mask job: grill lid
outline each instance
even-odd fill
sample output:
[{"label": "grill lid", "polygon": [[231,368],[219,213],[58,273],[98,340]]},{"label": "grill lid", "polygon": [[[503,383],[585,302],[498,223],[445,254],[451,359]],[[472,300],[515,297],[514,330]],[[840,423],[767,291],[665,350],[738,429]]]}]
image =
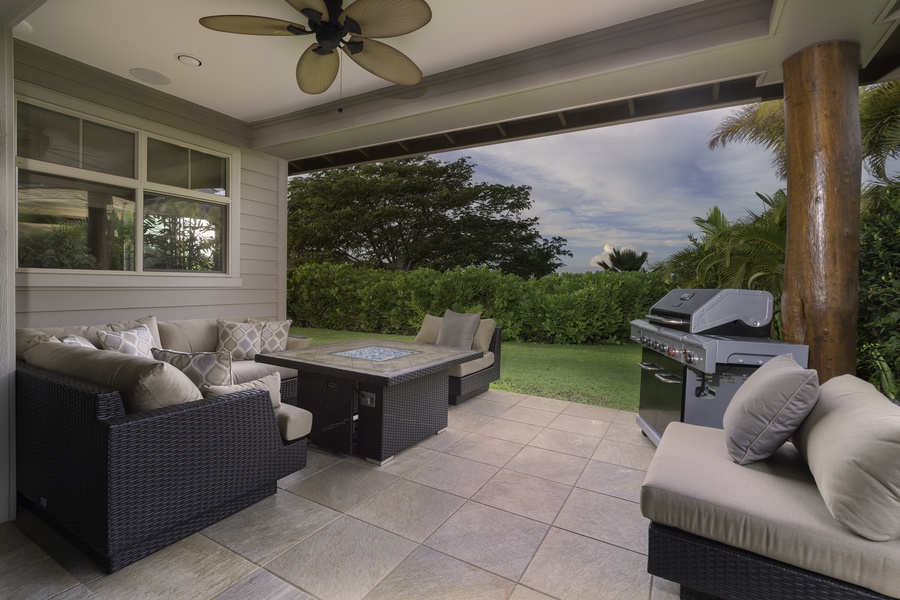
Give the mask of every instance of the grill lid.
[{"label": "grill lid", "polygon": [[646,319],[652,322],[690,333],[756,337],[768,337],[772,318],[773,300],[769,292],[754,290],[726,289],[677,289],[671,291],[651,307]]}]

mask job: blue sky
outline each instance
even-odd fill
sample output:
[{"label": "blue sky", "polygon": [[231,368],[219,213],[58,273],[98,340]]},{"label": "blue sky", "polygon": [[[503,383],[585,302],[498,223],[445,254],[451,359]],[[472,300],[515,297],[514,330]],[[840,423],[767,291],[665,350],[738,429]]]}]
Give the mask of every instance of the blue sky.
[{"label": "blue sky", "polygon": [[756,145],[737,143],[710,151],[706,145],[715,127],[732,109],[715,110],[433,155],[446,162],[468,155],[476,165],[476,180],[507,185],[530,185],[533,209],[529,216],[539,217],[539,231],[544,237],[561,236],[568,240],[567,248],[575,255],[565,259],[567,272],[581,272],[597,268],[589,266],[592,258],[603,253],[605,245],[650,252],[650,262],[658,262],[688,244],[687,235],[698,231],[691,218],[704,215],[717,204],[731,221],[746,215],[746,208],[758,213],[764,207],[754,192],[770,195],[786,185],[775,176],[770,154]]}]

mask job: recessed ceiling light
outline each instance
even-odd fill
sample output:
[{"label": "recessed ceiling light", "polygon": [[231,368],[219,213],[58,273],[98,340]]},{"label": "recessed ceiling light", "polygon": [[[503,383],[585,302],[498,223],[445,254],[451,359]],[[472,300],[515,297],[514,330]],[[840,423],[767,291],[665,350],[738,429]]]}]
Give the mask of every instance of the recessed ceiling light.
[{"label": "recessed ceiling light", "polygon": [[134,78],[146,83],[157,85],[167,85],[171,83],[171,80],[163,74],[153,70],[142,68],[132,68],[129,72]]},{"label": "recessed ceiling light", "polygon": [[202,65],[202,61],[195,57],[188,54],[179,54],[175,56],[180,62],[186,65],[193,67],[198,67]]}]

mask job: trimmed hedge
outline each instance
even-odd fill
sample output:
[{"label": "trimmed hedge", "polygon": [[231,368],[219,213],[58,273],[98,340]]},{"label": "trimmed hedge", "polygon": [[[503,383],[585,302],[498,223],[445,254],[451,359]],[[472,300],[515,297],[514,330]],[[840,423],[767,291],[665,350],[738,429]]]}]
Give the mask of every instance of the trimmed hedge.
[{"label": "trimmed hedge", "polygon": [[494,318],[503,329],[505,339],[562,344],[589,344],[620,343],[627,340],[630,332],[629,322],[646,314],[648,308],[668,291],[667,286],[651,273],[601,271],[579,274],[564,273],[529,280],[484,268],[468,268],[442,272],[422,268],[409,272],[365,269],[349,265],[323,264],[304,264],[292,268],[288,274],[288,314],[296,326],[342,330],[413,335],[418,331],[425,313],[440,316],[448,308],[457,312],[481,312],[483,317]]}]

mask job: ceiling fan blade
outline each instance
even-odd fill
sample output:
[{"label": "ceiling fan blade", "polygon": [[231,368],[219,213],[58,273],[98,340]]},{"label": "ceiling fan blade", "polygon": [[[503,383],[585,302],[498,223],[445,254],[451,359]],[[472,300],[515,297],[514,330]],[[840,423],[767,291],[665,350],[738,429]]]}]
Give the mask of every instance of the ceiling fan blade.
[{"label": "ceiling fan blade", "polygon": [[322,15],[321,20],[325,21],[329,21],[329,14],[327,6],[324,0],[287,0],[285,1],[298,11],[302,13],[305,8],[316,12]]},{"label": "ceiling fan blade", "polygon": [[319,94],[327,90],[336,78],[340,65],[340,57],[335,51],[324,55],[316,53],[315,50],[320,44],[314,43],[303,52],[297,64],[296,71],[296,77],[299,88],[304,92],[310,94]]},{"label": "ceiling fan blade", "polygon": [[353,36],[350,40],[350,44],[357,44],[362,43],[362,50],[354,54],[348,46],[343,47],[344,52],[355,62],[364,69],[381,78],[400,85],[414,85],[420,82],[422,78],[421,71],[414,62],[401,52],[386,44],[370,39]]},{"label": "ceiling fan blade", "polygon": [[200,24],[209,29],[222,32],[255,35],[289,36],[298,34],[289,28],[295,28],[303,32],[307,32],[306,28],[302,25],[274,18],[245,15],[219,15],[203,17],[199,20]]},{"label": "ceiling fan blade", "polygon": [[431,7],[423,0],[356,0],[344,10],[338,18],[338,22],[343,26],[348,17],[360,25],[360,35],[369,38],[377,38],[392,37],[406,34],[421,28],[429,22],[432,16]]}]

